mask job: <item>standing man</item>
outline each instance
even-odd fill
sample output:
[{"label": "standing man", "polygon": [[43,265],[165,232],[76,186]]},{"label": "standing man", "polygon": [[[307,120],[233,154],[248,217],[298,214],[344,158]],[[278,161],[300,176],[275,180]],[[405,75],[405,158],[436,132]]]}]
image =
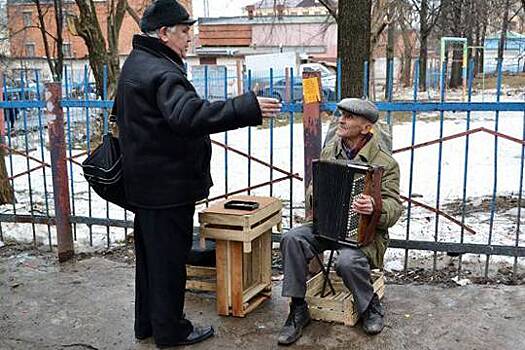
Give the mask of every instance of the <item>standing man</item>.
[{"label": "standing man", "polygon": [[211,145],[209,134],[262,123],[262,117],[271,117],[281,109],[277,99],[257,98],[252,91],[232,99],[210,103],[200,98],[187,78],[183,62],[191,39],[190,28],[195,22],[176,0],[156,0],[145,11],[140,24],[142,34],[134,36],[132,52],[122,68],[116,97],[119,138],[123,155],[124,182],[127,199],[135,208],[134,232],[136,261],[135,338],[142,339],[152,336],[159,347],[193,344],[213,336],[213,327],[194,327],[183,313],[186,278],[186,263],[192,244],[193,219],[196,201],[207,197],[212,183],[210,172]]},{"label": "standing man", "polygon": [[[336,265],[336,272],[353,294],[357,310],[361,317],[364,331],[369,334],[378,334],[384,327],[384,311],[378,297],[374,292],[370,279],[371,269],[383,267],[383,259],[388,243],[388,228],[396,223],[402,212],[402,208],[399,196],[399,183],[400,177],[398,164],[379,144],[378,135],[370,133],[379,116],[376,106],[371,101],[355,98],[346,98],[338,103],[338,108],[342,112],[336,132],[336,137],[324,147],[321,153],[321,159],[336,159],[353,160],[385,167],[381,183],[382,208],[379,222],[376,228],[375,240],[368,245],[360,248],[339,247],[339,255]],[[305,298],[308,263],[316,254],[322,254],[324,250],[333,249],[333,244],[315,235],[311,223],[290,230],[283,236],[280,244],[284,271],[282,295],[291,298],[290,313],[279,335],[278,343],[282,345],[292,344],[301,336],[302,330],[311,320]],[[365,194],[353,201],[352,208],[361,215],[371,215],[375,210],[373,198]],[[307,195],[306,202],[311,205],[311,197]]]}]

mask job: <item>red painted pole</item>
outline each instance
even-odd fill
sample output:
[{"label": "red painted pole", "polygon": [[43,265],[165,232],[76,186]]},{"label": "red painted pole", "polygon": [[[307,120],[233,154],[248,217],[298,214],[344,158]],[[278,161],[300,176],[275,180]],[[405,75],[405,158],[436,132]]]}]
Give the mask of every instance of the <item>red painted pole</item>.
[{"label": "red painted pole", "polygon": [[[320,106],[322,99],[322,89],[321,85],[320,72],[303,72],[303,118],[304,140],[304,170],[305,200],[307,200],[306,195],[307,190],[312,182],[312,160],[319,159],[321,151],[321,133],[322,129],[321,125]],[[305,205],[307,209],[305,213],[306,218],[312,217],[312,209]]]},{"label": "red painted pole", "polygon": [[51,163],[53,186],[55,208],[58,254],[59,262],[63,262],[74,256],[74,247],[70,219],[70,209],[68,180],[63,113],[62,107],[60,106],[62,89],[60,83],[45,83],[45,100],[46,104],[45,113],[48,124],[48,128],[51,157]]}]

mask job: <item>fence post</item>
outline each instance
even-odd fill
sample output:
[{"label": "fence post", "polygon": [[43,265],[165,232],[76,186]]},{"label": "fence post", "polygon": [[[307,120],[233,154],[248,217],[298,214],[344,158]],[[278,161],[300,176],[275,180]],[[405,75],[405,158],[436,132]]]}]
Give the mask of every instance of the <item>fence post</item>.
[{"label": "fence post", "polygon": [[63,262],[73,257],[74,253],[73,240],[70,219],[70,211],[69,194],[64,127],[63,112],[62,108],[60,104],[62,99],[62,90],[61,83],[54,82],[45,84],[45,100],[46,104],[45,113],[48,124],[49,142],[50,146],[53,187],[55,210],[58,252],[58,258],[59,262]]},{"label": "fence post", "polygon": [[[320,158],[321,148],[321,129],[320,106],[322,99],[322,90],[320,76],[320,72],[315,71],[313,72],[303,72],[303,118],[304,140],[304,171],[305,201],[307,201],[306,194],[308,187],[312,181],[312,160]],[[312,209],[305,202],[305,217],[311,217]]]},{"label": "fence post", "polygon": [[[319,71],[312,72],[303,72],[303,119],[304,141],[304,175],[305,197],[305,218],[313,218],[313,210],[312,206],[308,205],[307,191],[310,184],[312,184],[312,160],[320,158],[322,137],[321,136],[322,129],[320,113],[320,107],[322,99],[322,95],[321,76]],[[321,270],[321,266],[316,259],[312,259],[309,264],[309,272],[314,275]],[[323,254],[319,254],[320,261],[323,261]]]}]

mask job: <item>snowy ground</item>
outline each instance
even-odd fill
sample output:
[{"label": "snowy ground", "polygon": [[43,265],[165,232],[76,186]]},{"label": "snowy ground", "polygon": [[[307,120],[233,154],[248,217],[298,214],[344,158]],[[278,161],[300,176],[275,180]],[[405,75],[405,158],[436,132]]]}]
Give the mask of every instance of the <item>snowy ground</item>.
[{"label": "snowy ground", "polygon": [[[498,199],[491,232],[491,216],[488,208],[494,188],[494,136],[480,132],[470,137],[466,194],[468,205],[465,223],[477,234],[464,233],[463,242],[504,245],[515,245],[519,233],[518,246],[525,246],[525,238],[522,233],[525,222],[525,205],[522,199],[521,209],[517,200],[520,189],[520,172],[522,165],[522,147],[519,143],[498,139],[496,194]],[[251,151],[253,156],[269,163],[272,156],[270,152],[270,134],[273,134],[273,165],[290,172],[290,159],[293,158],[292,171],[303,175],[303,131],[301,123],[273,128],[251,128]],[[443,143],[442,155],[440,208],[460,220],[465,160],[465,137]],[[412,207],[408,233],[406,211],[400,222],[390,231],[391,238],[452,242],[459,242],[461,238],[461,228],[441,216],[436,229],[436,215],[421,207]],[[415,150],[412,182],[414,199],[435,208],[437,199],[438,167],[438,144]],[[27,174],[14,179],[17,201],[16,214],[28,214],[32,200],[34,214],[45,215],[46,211],[44,179],[47,183],[49,208],[51,216],[53,206],[51,173],[48,167],[44,178],[42,169],[31,173],[32,199],[29,198],[29,183]],[[70,192],[74,193],[74,215],[104,218],[108,217],[105,203],[92,192],[90,203],[88,189],[78,165],[73,165]],[[293,192],[293,217],[302,217],[304,204],[304,183],[296,180],[287,180],[273,185],[272,195],[282,199],[286,207],[283,212],[286,227],[290,226],[290,187]],[[248,161],[241,156],[228,151],[227,175],[229,192],[248,187]],[[438,139],[440,130],[439,115],[435,113],[417,115],[415,144]],[[523,139],[525,123],[525,113],[504,112],[499,114],[499,131],[518,139]],[[222,148],[214,146],[212,169],[215,185],[210,193],[210,198],[223,194],[225,190],[225,155]],[[33,241],[33,230],[31,224],[14,224],[2,223],[3,238],[24,241]],[[393,128],[393,150],[411,145],[412,122],[396,122]],[[446,113],[443,128],[444,136],[466,131],[466,113]],[[401,194],[408,195],[410,180],[410,152],[395,153],[401,169]],[[244,152],[248,151],[248,129],[241,129],[227,133],[228,145]],[[495,129],[495,112],[477,112],[471,114],[471,129],[482,127]],[[252,161],[251,174],[251,186],[270,180],[270,169]],[[90,231],[86,225],[76,225],[77,250],[90,250]],[[94,249],[101,248],[107,244],[107,227],[93,226],[91,235]],[[400,269],[403,265],[404,251],[390,248],[387,258],[387,269]],[[14,154],[7,162],[8,171],[12,165],[14,175],[28,170],[27,159]],[[109,204],[109,218],[131,220],[133,215]],[[48,226],[36,225],[34,230],[37,242],[48,244]],[[33,134],[28,141],[31,149],[30,156],[42,159],[41,149],[38,145],[38,135]],[[125,235],[124,229],[111,228],[111,244],[124,240]],[[486,92],[483,96],[474,97],[473,101],[495,101],[495,95]],[[18,149],[25,148],[25,135],[11,139]],[[270,195],[269,185],[251,192],[256,195]],[[503,101],[523,101],[523,93],[505,97]],[[432,254],[427,252],[411,251],[410,258],[419,258]],[[13,205],[5,205],[0,208],[1,213],[13,214]],[[225,134],[218,134],[211,137],[222,143],[225,139]],[[493,257],[492,259],[512,263],[514,258]],[[49,152],[44,149],[45,162],[50,162]],[[274,170],[273,179],[280,178],[284,175]],[[478,261],[481,257],[471,256],[464,259]],[[29,169],[39,165],[33,161],[29,161]],[[293,135],[293,150],[290,146],[290,135]],[[516,231],[520,213],[520,232]],[[54,245],[54,226],[50,230]],[[328,127],[326,122],[323,126],[323,135]]]}]

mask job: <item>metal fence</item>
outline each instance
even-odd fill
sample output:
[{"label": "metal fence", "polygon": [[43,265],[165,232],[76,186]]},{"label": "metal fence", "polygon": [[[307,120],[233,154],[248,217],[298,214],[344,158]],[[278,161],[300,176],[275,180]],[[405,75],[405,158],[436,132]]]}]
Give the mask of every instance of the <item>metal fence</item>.
[{"label": "metal fence", "polygon": [[[390,251],[400,259],[405,270],[411,266],[412,258],[420,257],[419,252],[429,252],[433,270],[438,268],[444,253],[459,255],[458,266],[461,271],[463,257],[475,255],[482,257],[484,268],[479,272],[487,276],[494,266],[492,256],[501,256],[510,261],[515,276],[525,255],[525,244],[522,236],[523,178],[525,140],[525,103],[523,95],[504,101],[501,61],[498,67],[497,82],[492,101],[478,102],[473,91],[473,74],[469,68],[468,91],[463,102],[448,102],[449,97],[461,97],[460,92],[448,91],[445,83],[447,63],[441,67],[436,100],[427,92],[422,100],[417,88],[419,66],[416,61],[411,97],[403,97],[409,90],[397,91],[398,98],[394,99],[394,65],[389,63],[387,71],[387,99],[376,102],[393,137],[394,143],[393,154],[401,165],[402,179],[402,197],[406,205],[405,215],[391,231]],[[252,194],[278,196],[284,203],[285,230],[291,228],[304,213],[304,159],[316,156],[302,146],[308,141],[300,123],[303,117],[302,86],[296,88],[301,80],[290,70],[281,75],[269,72],[268,85],[258,89],[260,94],[274,96],[278,91],[283,102],[282,114],[261,127],[253,127],[213,135],[214,155],[212,170],[216,185],[209,197],[202,205],[236,194]],[[2,146],[10,183],[14,190],[17,202],[0,206],[0,239],[30,239],[35,245],[46,244],[51,250],[56,245],[53,179],[50,169],[50,153],[55,146],[46,139],[48,120],[44,117],[45,99],[38,73],[20,72],[20,86],[11,87],[4,78],[3,90],[4,100],[0,104],[4,112],[5,129]],[[89,187],[81,174],[80,162],[109,129],[108,113],[113,101],[94,98],[89,72],[85,67],[83,82],[72,82],[72,73],[65,70],[61,103],[65,118],[65,150],[67,155],[70,215],[74,238],[78,246],[94,248],[125,243],[132,224],[133,214],[101,200]],[[239,82],[232,84],[226,70],[222,76],[216,70],[211,78],[204,68],[201,94],[203,98],[217,99],[222,86],[223,97],[232,96],[231,85],[246,91],[255,87],[250,72]],[[325,93],[319,110],[330,114],[336,110],[335,102],[340,90],[334,84],[334,91]],[[363,82],[367,96],[369,83],[366,74]],[[476,157],[485,159],[484,164],[474,161]],[[323,122],[323,135],[328,127],[328,122]],[[312,116],[320,120],[322,112]]]}]

